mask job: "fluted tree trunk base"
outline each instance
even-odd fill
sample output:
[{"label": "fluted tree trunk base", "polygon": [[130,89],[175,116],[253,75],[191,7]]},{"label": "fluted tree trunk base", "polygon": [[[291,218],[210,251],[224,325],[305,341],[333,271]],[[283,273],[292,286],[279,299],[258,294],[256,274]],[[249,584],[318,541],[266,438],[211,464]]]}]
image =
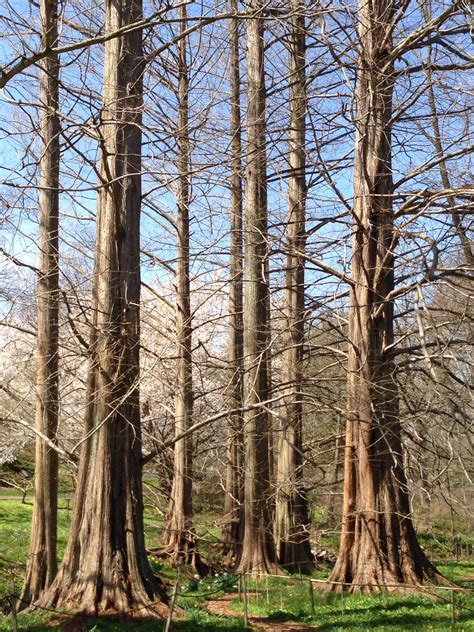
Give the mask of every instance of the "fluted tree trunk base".
[{"label": "fluted tree trunk base", "polygon": [[[410,518],[400,518],[392,513],[391,522],[396,526],[387,525],[388,517],[380,514],[371,520],[368,515],[361,515],[356,521],[354,538],[348,533],[344,533],[338,558],[328,583],[328,590],[332,592],[341,592],[345,590],[352,594],[371,594],[384,591],[393,592],[409,592],[426,583],[438,586],[448,586],[452,585],[435,567],[427,558],[419,543]],[[401,520],[402,524],[395,524]]]},{"label": "fluted tree trunk base", "polygon": [[262,575],[279,574],[283,572],[276,559],[275,550],[272,540],[268,538],[263,527],[252,530],[252,537],[244,538],[243,550],[237,570],[240,573],[247,573],[254,577],[258,577]]},{"label": "fluted tree trunk base", "polygon": [[168,598],[162,584],[157,580],[147,582],[147,588],[140,586],[125,574],[117,560],[114,570],[106,575],[113,578],[113,584],[104,585],[104,576],[100,572],[93,576],[87,576],[80,579],[71,577],[65,572],[61,572],[49,590],[31,608],[53,608],[58,611],[65,609],[69,614],[89,617],[108,616],[112,615],[148,617],[161,619],[167,616],[168,610]]},{"label": "fluted tree trunk base", "polygon": [[166,558],[173,568],[185,571],[187,574],[198,575],[202,577],[206,576],[209,572],[209,567],[201,558],[198,547],[198,539],[192,527],[178,526],[170,521],[166,530],[163,547],[159,549],[154,549],[153,552],[162,558]]}]

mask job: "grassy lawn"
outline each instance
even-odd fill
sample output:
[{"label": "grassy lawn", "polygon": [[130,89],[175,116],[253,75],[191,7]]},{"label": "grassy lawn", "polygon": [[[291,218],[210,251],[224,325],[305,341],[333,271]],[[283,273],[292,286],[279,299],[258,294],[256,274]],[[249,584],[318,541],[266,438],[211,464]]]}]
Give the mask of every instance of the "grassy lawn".
[{"label": "grassy lawn", "polygon": [[[437,591],[438,599],[416,594],[404,596],[387,594],[372,596],[348,596],[326,595],[314,588],[314,614],[312,610],[308,583],[294,577],[248,580],[250,615],[303,623],[317,630],[388,630],[393,631],[416,630],[474,630],[474,594],[456,594],[456,626],[452,628],[452,610],[449,591]],[[179,604],[184,611],[184,617],[173,625],[173,630],[186,632],[190,631],[246,630],[243,621],[243,605],[237,598],[229,603],[235,617],[210,616],[205,610],[206,601],[227,593],[235,593],[238,589],[238,577],[231,574],[221,574],[200,580],[183,581],[180,592]],[[2,500],[0,504],[0,600],[3,606],[13,580],[16,591],[20,590],[27,555],[32,506],[15,500]],[[154,631],[162,630],[164,625],[154,621],[121,621],[113,618],[90,622],[89,632],[107,632],[127,630]],[[466,588],[474,588],[474,583],[466,580],[474,578],[474,559],[457,561],[447,559],[436,565],[449,579]],[[61,617],[47,613],[29,613],[19,615],[20,630],[36,632],[61,628]],[[211,515],[202,515],[200,519],[200,533],[204,538],[202,549],[205,558],[217,555],[211,544],[219,538]],[[145,513],[145,526],[148,545],[155,546],[160,540],[164,518],[148,507]],[[61,500],[59,515],[59,553],[64,552],[71,513],[66,500]],[[171,585],[175,581],[176,573],[164,562],[153,559],[152,565],[156,573]],[[0,632],[11,631],[11,617],[0,613]],[[315,575],[314,579],[325,579],[329,567],[321,567]]]},{"label": "grassy lawn", "polygon": [[[354,596],[326,595],[315,589],[314,594],[315,613],[312,612],[308,583],[294,580],[272,579],[249,582],[249,592],[255,591],[249,602],[249,613],[274,619],[292,620],[312,625],[318,630],[387,630],[394,631],[415,630],[419,631],[436,630],[474,630],[474,595],[460,594],[456,595],[456,626],[452,629],[452,609],[449,591],[431,591],[439,595],[437,599],[415,594],[405,596],[385,594],[370,596]],[[461,570],[456,568],[454,573],[447,572],[453,567],[449,564],[439,564],[443,571],[452,578],[474,572],[474,561],[469,563],[463,562]],[[243,605],[236,599],[233,603],[236,612],[242,613]]]},{"label": "grassy lawn", "polygon": [[[27,558],[29,545],[29,537],[33,504],[24,504],[16,500],[0,500],[0,603],[4,601],[6,594],[10,593],[10,583],[14,583],[16,591],[21,590],[25,562]],[[58,550],[59,556],[63,553],[66,543],[70,519],[70,510],[66,509],[67,501],[60,501],[58,516]]]},{"label": "grassy lawn", "polygon": [[[0,496],[5,497],[19,498],[23,496],[23,488],[19,489],[14,487],[0,487]],[[25,487],[26,492],[28,497],[31,497],[33,493],[33,486],[29,487]]]}]

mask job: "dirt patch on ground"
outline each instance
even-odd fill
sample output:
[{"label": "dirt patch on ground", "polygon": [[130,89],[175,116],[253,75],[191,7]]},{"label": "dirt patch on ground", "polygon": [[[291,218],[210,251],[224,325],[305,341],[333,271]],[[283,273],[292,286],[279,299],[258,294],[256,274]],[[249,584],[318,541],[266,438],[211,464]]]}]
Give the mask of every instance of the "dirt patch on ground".
[{"label": "dirt patch on ground", "polygon": [[[290,621],[276,621],[267,617],[249,616],[249,625],[255,630],[267,632],[308,632],[316,629],[317,627]],[[227,594],[219,598],[212,600],[207,603],[207,609],[210,614],[231,617],[235,617],[236,613],[231,606],[231,602],[240,596],[237,594]]]}]

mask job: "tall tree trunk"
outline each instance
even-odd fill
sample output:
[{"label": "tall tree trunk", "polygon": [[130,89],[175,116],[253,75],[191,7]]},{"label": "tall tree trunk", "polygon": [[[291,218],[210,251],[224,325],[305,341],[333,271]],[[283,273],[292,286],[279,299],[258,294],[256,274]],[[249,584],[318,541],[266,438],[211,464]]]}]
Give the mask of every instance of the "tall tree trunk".
[{"label": "tall tree trunk", "polygon": [[[38,431],[55,442],[58,423],[58,355],[59,252],[58,247],[59,213],[60,123],[58,110],[59,56],[52,54],[42,60],[39,73],[40,89],[40,133],[41,143],[39,204],[40,208],[40,219],[39,246],[40,250],[39,275],[37,290],[37,336],[36,415],[35,424]],[[57,572],[57,516],[58,460],[57,453],[37,437],[35,463],[35,495],[29,553],[23,590],[21,598],[23,606],[38,599],[43,590],[51,584]],[[46,49],[58,45],[58,0],[42,0],[40,5],[42,36],[42,47]]]},{"label": "tall tree trunk", "polygon": [[403,460],[397,386],[395,380],[395,364],[392,352],[387,350],[394,341],[393,325],[394,305],[388,297],[394,286],[394,249],[396,241],[393,228],[391,154],[391,128],[393,84],[393,67],[383,72],[391,47],[391,28],[396,4],[394,0],[361,1],[359,7],[359,27],[360,49],[357,89],[357,120],[354,178],[352,277],[350,300],[348,364],[348,411],[346,435],[343,522],[339,555],[330,580],[349,583],[351,592],[369,592],[404,584],[416,584],[427,578],[438,583],[441,577],[425,556],[419,545],[412,521]]},{"label": "tall tree trunk", "polygon": [[244,297],[244,390],[245,406],[256,406],[244,413],[245,459],[245,481],[244,498],[245,530],[239,570],[256,574],[278,571],[270,512],[269,423],[267,408],[258,404],[267,400],[269,391],[267,366],[269,338],[268,319],[268,300],[269,290],[267,264],[269,253],[267,227],[265,91],[264,78],[264,34],[262,14],[263,6],[259,0],[253,0],[250,10],[256,14],[248,21],[247,44],[248,85],[246,196],[245,290]]},{"label": "tall tree trunk", "polygon": [[[192,426],[194,400],[192,374],[192,323],[190,299],[190,243],[189,214],[190,192],[189,180],[190,160],[189,115],[189,85],[187,55],[187,37],[181,37],[178,46],[178,128],[177,133],[179,184],[177,208],[177,235],[178,245],[176,279],[176,330],[178,363],[177,368],[175,414],[175,435],[179,436]],[[173,481],[168,518],[164,539],[171,563],[175,566],[190,565],[200,574],[205,574],[206,568],[200,559],[197,548],[197,542],[192,519],[192,437],[187,437],[177,441],[174,446],[174,466]],[[185,32],[187,23],[186,6],[180,6],[180,35]]]},{"label": "tall tree trunk", "polygon": [[[104,88],[100,170],[101,176],[98,203],[93,302],[95,329],[92,335],[86,426],[92,429],[81,456],[80,471],[71,530],[63,562],[55,581],[39,602],[40,606],[59,607],[90,614],[110,611],[124,613],[139,608],[148,608],[166,595],[148,565],[144,541],[141,469],[141,436],[139,394],[140,213],[141,199],[141,128],[143,56],[141,30],[107,41],[105,45]],[[106,33],[114,32],[142,18],[142,0],[106,0]]]},{"label": "tall tree trunk", "polygon": [[283,358],[284,380],[287,393],[278,443],[277,486],[277,498],[275,516],[275,536],[280,565],[290,567],[309,572],[315,569],[309,539],[309,520],[306,494],[303,479],[303,443],[302,436],[303,406],[302,401],[303,369],[305,273],[304,267],[306,183],[305,178],[305,126],[306,104],[305,65],[305,6],[301,0],[291,0],[292,24],[290,51],[290,87],[289,154],[290,172],[288,186],[287,252],[285,295],[286,336]]},{"label": "tall tree trunk", "polygon": [[[239,411],[243,406],[243,231],[242,149],[241,136],[240,72],[239,18],[233,18],[230,23],[231,51],[231,153],[232,157],[231,194],[231,251],[229,301],[230,324],[228,357],[231,374],[229,386],[229,405],[232,410]],[[242,412],[236,412],[229,418],[229,431],[227,452],[226,480],[224,506],[225,522],[222,535],[222,552],[238,564],[242,548],[243,532],[243,420]],[[238,13],[237,0],[231,0],[231,12]]]}]

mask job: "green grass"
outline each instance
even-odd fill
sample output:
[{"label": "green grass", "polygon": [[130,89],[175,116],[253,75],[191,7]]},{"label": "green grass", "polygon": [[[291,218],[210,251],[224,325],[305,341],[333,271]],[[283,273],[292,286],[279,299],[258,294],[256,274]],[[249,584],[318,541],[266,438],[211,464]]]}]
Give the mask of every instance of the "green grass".
[{"label": "green grass", "polygon": [[[235,632],[242,632],[250,630],[245,626],[242,618],[231,618],[212,616],[201,610],[188,610],[185,618],[179,621],[173,620],[173,632],[218,632],[228,630]],[[164,621],[148,620],[131,620],[121,621],[116,618],[105,617],[98,620],[91,620],[86,627],[89,632],[127,632],[127,630],[145,632],[158,632],[164,630],[165,625]],[[50,632],[54,630],[61,630],[62,622],[58,620],[57,625],[48,621],[48,616],[33,614],[20,613],[18,617],[19,629],[23,632]],[[11,632],[11,620],[6,617],[0,617],[0,632]]]},{"label": "green grass", "polygon": [[[439,526],[431,531],[423,531],[419,533],[419,541],[430,557],[441,558],[448,558],[453,556],[453,539],[451,534],[443,531]],[[457,538],[459,545],[465,546],[474,547],[474,535],[459,534]]]},{"label": "green grass", "polygon": [[[27,556],[28,550],[32,511],[33,507],[32,504],[24,504],[18,501],[12,500],[0,501],[0,539],[2,543],[2,556],[18,561],[24,562]],[[60,501],[58,515],[58,549],[60,556],[64,550],[66,542],[70,519],[70,510],[66,509],[66,501]]]},{"label": "green grass", "polygon": [[[1,500],[0,505],[0,607],[4,603],[6,595],[11,594],[12,583],[17,595],[20,591],[22,586],[24,571],[24,567],[28,554],[31,519],[33,506],[29,504],[24,504],[16,500]],[[58,554],[62,555],[66,545],[70,519],[70,511],[64,508],[65,502],[60,500],[58,515]]]},{"label": "green grass", "polygon": [[[11,616],[1,613],[1,607],[6,607],[5,599],[11,592],[11,582],[13,581],[16,595],[21,589],[25,563],[28,553],[29,537],[33,504],[23,504],[16,500],[2,500],[0,507],[0,632],[11,632]],[[201,630],[205,632],[215,632],[227,630],[240,631],[246,630],[241,617],[229,618],[213,616],[196,606],[204,603],[204,599],[192,600],[182,599],[178,605],[186,607],[185,617],[180,621],[173,624],[173,629],[180,632],[189,632]],[[90,622],[89,631],[106,632],[131,630],[155,632],[164,629],[164,624],[147,620],[121,622],[111,617]],[[45,632],[61,628],[61,623],[51,625],[51,613],[19,613],[19,627],[22,632]],[[160,539],[164,522],[162,516],[147,507],[144,517],[147,545],[155,546]],[[70,510],[66,508],[67,502],[63,500],[60,504],[58,519],[58,554],[63,555],[66,544],[71,514]],[[177,572],[161,560],[150,559],[154,572],[166,582],[173,584],[176,580]]]},{"label": "green grass", "polygon": [[[462,587],[473,589],[474,587],[474,581],[472,581],[474,577],[474,558],[464,559],[458,561],[454,560],[441,560],[436,565],[439,571],[451,581]],[[469,577],[471,581],[465,581]]]},{"label": "green grass", "polygon": [[[8,486],[10,487],[0,487],[0,496],[5,497],[11,497],[16,499],[23,496],[23,489],[19,489],[14,487]],[[33,494],[33,487],[32,485],[29,487],[25,487],[27,494],[27,502],[31,503],[30,499]]]},{"label": "green grass", "polygon": [[[403,596],[386,594],[371,596],[349,596],[325,595],[314,588],[315,615],[312,611],[308,583],[300,581],[295,575],[285,578],[272,578],[249,582],[249,591],[254,592],[249,601],[250,614],[288,621],[292,620],[307,624],[317,630],[339,631],[350,630],[426,631],[433,630],[457,630],[474,631],[474,594],[456,594],[456,626],[452,629],[452,610],[449,591],[442,591],[438,601],[419,594]],[[182,582],[178,604],[185,612],[183,619],[174,625],[174,630],[185,632],[230,630],[243,631],[243,604],[237,599],[231,603],[236,617],[219,617],[209,615],[205,610],[207,600],[238,591],[238,577],[225,573],[208,577],[200,581],[188,580]],[[5,597],[10,591],[10,582],[14,580],[16,592],[20,590],[28,546],[32,506],[13,500],[0,501],[0,600],[4,602]],[[153,621],[125,621],[114,618],[103,618],[88,625],[89,632],[107,632],[127,630],[158,631],[163,629],[163,624]],[[465,580],[474,576],[474,560],[463,559],[458,562],[449,558],[436,564],[440,571],[451,580],[467,588],[474,588],[474,583]],[[51,613],[21,613],[19,617],[20,631],[42,632],[61,628],[61,622],[51,624]],[[199,517],[200,533],[204,538],[202,549],[205,555],[217,555],[212,545],[219,537],[213,515],[206,513]],[[159,542],[163,527],[163,516],[147,507],[145,514],[146,543],[153,547]],[[63,499],[60,503],[58,538],[60,555],[64,552],[71,513]],[[176,571],[161,560],[151,559],[153,570],[170,585],[176,581]],[[7,614],[0,614],[0,632],[11,630],[11,619]],[[329,572],[329,566],[323,566],[312,577],[323,580]],[[442,544],[447,552],[449,537]]]},{"label": "green grass", "polygon": [[[22,496],[22,490],[26,491],[29,497],[33,496],[34,492],[34,475],[35,465],[33,460],[27,456],[20,456],[12,462],[0,465],[0,496]],[[72,493],[74,486],[74,478],[70,469],[62,465],[59,467],[58,488],[59,493],[64,494]],[[9,483],[12,485],[10,488]]]},{"label": "green grass", "polygon": [[[449,591],[431,591],[439,596],[437,600],[420,594],[402,595],[384,594],[369,596],[362,595],[354,596],[327,595],[314,588],[315,613],[312,612],[308,582],[299,581],[293,578],[283,579],[263,578],[257,581],[249,581],[249,614],[280,620],[292,620],[314,626],[318,630],[376,630],[405,631],[448,630],[452,629],[452,609]],[[470,594],[456,594],[456,630],[474,630],[474,596]],[[450,564],[442,564],[443,570],[452,580],[455,576],[462,577],[474,571],[474,562],[464,562],[461,569],[455,568]],[[238,599],[233,602],[236,613],[242,613],[243,605]]]}]

